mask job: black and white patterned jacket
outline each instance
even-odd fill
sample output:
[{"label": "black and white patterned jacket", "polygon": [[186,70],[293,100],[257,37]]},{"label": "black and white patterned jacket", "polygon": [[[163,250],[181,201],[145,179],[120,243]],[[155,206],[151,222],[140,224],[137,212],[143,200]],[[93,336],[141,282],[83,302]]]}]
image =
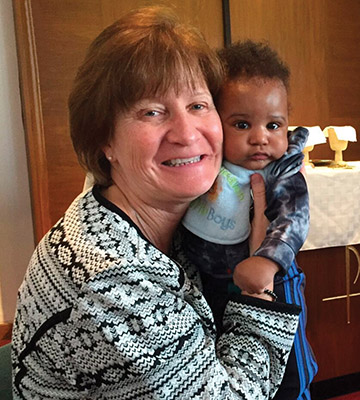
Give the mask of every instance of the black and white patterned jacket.
[{"label": "black and white patterned jacket", "polygon": [[[281,380],[296,329],[300,310],[297,306],[269,302],[238,295],[228,305],[224,316],[226,331],[217,341],[211,311],[200,291],[201,287],[197,274],[181,254],[177,254],[177,262],[168,257],[151,244],[125,214],[101,196],[98,187],[76,198],[62,218],[41,241],[34,253],[23,283],[19,289],[17,310],[13,331],[14,398],[35,400],[108,399],[126,400],[153,399],[252,399],[267,399],[273,396]],[[174,252],[178,249],[179,236],[174,243]]]}]

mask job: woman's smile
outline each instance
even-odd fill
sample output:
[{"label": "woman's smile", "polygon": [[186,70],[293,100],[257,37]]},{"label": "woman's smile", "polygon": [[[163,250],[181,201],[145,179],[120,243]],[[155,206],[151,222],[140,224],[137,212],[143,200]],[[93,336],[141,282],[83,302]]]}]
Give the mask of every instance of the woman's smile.
[{"label": "woman's smile", "polygon": [[184,158],[178,158],[169,160],[164,162],[163,164],[167,166],[175,167],[187,165],[196,163],[200,162],[201,158],[201,156],[194,156],[196,157]]}]

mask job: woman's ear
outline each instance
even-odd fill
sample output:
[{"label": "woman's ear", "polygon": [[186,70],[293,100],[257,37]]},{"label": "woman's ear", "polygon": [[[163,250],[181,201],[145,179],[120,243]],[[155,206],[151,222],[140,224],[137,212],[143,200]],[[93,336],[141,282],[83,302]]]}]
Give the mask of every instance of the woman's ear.
[{"label": "woman's ear", "polygon": [[105,145],[102,149],[102,150],[106,158],[111,162],[113,158],[112,153],[112,149],[111,144],[109,144]]}]

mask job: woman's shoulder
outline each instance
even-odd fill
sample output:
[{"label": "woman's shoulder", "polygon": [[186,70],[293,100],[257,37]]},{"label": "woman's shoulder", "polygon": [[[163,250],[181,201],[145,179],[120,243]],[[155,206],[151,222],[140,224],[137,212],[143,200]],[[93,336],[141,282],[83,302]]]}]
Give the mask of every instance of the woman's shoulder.
[{"label": "woman's shoulder", "polygon": [[153,281],[175,286],[179,284],[179,276],[178,269],[175,263],[139,236],[137,231],[126,219],[102,206],[101,207],[90,191],[76,198],[64,215],[43,238],[39,243],[33,254],[24,279],[19,291],[18,314],[19,321],[26,325],[33,324],[35,333],[37,328],[59,312],[70,309],[76,304],[84,293],[92,294],[114,281],[119,285],[123,282],[135,281],[140,282]]},{"label": "woman's shoulder", "polygon": [[97,274],[102,272],[115,263],[120,264],[123,258],[128,261],[136,257],[136,251],[139,241],[136,229],[132,227],[126,219],[101,205],[93,195],[92,190],[88,190],[77,197],[72,203],[60,219],[39,242],[33,254],[22,287],[28,285],[30,281],[42,280],[41,286],[52,285],[56,277],[57,285],[75,286],[72,290],[76,291],[87,281]]}]

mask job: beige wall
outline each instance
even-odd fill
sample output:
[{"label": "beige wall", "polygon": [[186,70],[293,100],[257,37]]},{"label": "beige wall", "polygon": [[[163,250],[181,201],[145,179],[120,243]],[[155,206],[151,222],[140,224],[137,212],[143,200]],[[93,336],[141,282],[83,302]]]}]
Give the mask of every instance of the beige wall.
[{"label": "beige wall", "polygon": [[34,246],[27,165],[26,157],[24,133],[21,116],[21,111],[14,26],[11,0],[0,0],[0,7],[0,323],[12,321],[14,314],[17,290],[21,282]]}]

